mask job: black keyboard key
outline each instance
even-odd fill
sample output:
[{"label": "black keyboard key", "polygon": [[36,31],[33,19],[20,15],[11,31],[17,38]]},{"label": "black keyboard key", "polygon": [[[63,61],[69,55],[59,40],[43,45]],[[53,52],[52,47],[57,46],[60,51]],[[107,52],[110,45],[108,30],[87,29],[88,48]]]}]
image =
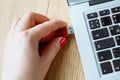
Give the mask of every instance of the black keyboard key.
[{"label": "black keyboard key", "polygon": [[105,29],[101,29],[93,31],[92,30],[92,35],[94,40],[106,37],[110,36],[109,35],[107,28],[103,28]]},{"label": "black keyboard key", "polygon": [[112,35],[115,35],[120,34],[120,26],[118,25],[114,25],[116,26],[112,26],[109,28]]},{"label": "black keyboard key", "polygon": [[113,51],[114,57],[116,58],[120,57],[120,47],[118,48],[114,48]]},{"label": "black keyboard key", "polygon": [[116,36],[116,41],[119,46],[120,44],[120,36]]},{"label": "black keyboard key", "polygon": [[100,27],[100,24],[98,19],[93,20],[89,21],[89,24],[91,29],[95,29]]},{"label": "black keyboard key", "polygon": [[120,14],[115,14],[117,15],[113,15],[114,24],[115,23],[120,23]]},{"label": "black keyboard key", "polygon": [[99,60],[99,61],[103,61],[107,60],[112,59],[112,55],[110,50],[106,50],[106,51],[99,52],[97,53]]},{"label": "black keyboard key", "polygon": [[99,12],[100,16],[103,16],[111,14],[109,13],[111,12],[107,9],[108,10],[103,10]]},{"label": "black keyboard key", "polygon": [[110,38],[102,40],[98,41],[95,41],[95,44],[96,50],[100,50],[112,47],[116,46],[115,45],[115,43],[113,38]]},{"label": "black keyboard key", "polygon": [[113,14],[114,13],[120,12],[120,7],[116,7],[111,9]]},{"label": "black keyboard key", "polygon": [[101,18],[101,21],[103,26],[107,26],[112,24],[111,18],[108,16],[109,17],[105,17]]},{"label": "black keyboard key", "polygon": [[113,63],[115,71],[120,71],[120,59],[116,60],[114,60]]},{"label": "black keyboard key", "polygon": [[95,12],[93,13],[87,14],[87,18],[90,19],[98,17],[98,16],[97,12]]},{"label": "black keyboard key", "polygon": [[101,66],[102,74],[105,74],[103,75],[108,74],[113,72],[112,66],[110,62],[104,62],[106,63],[101,63],[100,66]]}]

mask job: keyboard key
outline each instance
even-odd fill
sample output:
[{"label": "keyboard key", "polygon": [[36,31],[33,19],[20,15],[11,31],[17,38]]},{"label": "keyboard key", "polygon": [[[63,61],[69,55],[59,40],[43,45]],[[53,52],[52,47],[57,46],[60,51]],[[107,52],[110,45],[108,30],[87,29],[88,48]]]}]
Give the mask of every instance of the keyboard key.
[{"label": "keyboard key", "polygon": [[93,20],[89,21],[89,24],[91,29],[95,29],[100,27],[100,24],[98,19]]},{"label": "keyboard key", "polygon": [[98,17],[98,16],[97,12],[95,12],[93,13],[87,14],[87,18],[90,19]]},{"label": "keyboard key", "polygon": [[93,31],[92,30],[92,35],[94,40],[106,37],[110,36],[109,35],[107,28],[103,28],[105,29],[101,29]]},{"label": "keyboard key", "polygon": [[114,13],[120,12],[120,7],[116,7],[111,9],[113,14]]},{"label": "keyboard key", "polygon": [[112,26],[109,28],[112,35],[115,35],[120,34],[120,26],[118,25],[114,25],[116,26]]},{"label": "keyboard key", "polygon": [[114,24],[115,23],[120,23],[120,14],[115,14],[117,15],[113,15]]},{"label": "keyboard key", "polygon": [[119,46],[120,44],[120,36],[116,36],[116,41]]},{"label": "keyboard key", "polygon": [[103,10],[99,12],[100,16],[103,16],[111,14],[109,13],[111,12],[107,9],[108,10]]},{"label": "keyboard key", "polygon": [[112,66],[110,62],[104,62],[106,63],[101,63],[100,66],[101,66],[102,74],[105,74],[103,75],[108,74],[113,72]]},{"label": "keyboard key", "polygon": [[107,26],[112,24],[111,18],[108,16],[109,17],[105,17],[101,18],[101,22],[103,26]]},{"label": "keyboard key", "polygon": [[99,60],[99,61],[103,61],[107,60],[112,59],[112,55],[110,50],[106,50],[106,51],[99,52],[97,53]]},{"label": "keyboard key", "polygon": [[120,57],[120,47],[118,48],[114,48],[113,51],[114,57],[116,58]]},{"label": "keyboard key", "polygon": [[95,44],[96,50],[100,50],[112,47],[116,46],[115,45],[115,43],[113,38],[110,38],[102,40],[98,41],[95,41]]},{"label": "keyboard key", "polygon": [[116,60],[114,60],[113,63],[115,71],[120,71],[120,59]]}]

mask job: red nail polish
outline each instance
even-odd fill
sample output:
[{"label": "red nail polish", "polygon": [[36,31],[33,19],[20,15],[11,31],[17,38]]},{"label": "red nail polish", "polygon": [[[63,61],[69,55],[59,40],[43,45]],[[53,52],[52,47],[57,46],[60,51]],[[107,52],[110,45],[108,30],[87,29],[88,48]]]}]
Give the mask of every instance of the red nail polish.
[{"label": "red nail polish", "polygon": [[66,44],[67,40],[67,38],[62,38],[60,41],[60,46],[62,47]]}]

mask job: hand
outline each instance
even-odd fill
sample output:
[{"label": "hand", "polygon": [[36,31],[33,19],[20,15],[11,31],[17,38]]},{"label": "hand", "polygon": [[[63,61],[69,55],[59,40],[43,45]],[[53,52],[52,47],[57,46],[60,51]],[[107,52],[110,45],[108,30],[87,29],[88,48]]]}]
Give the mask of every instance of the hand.
[{"label": "hand", "polygon": [[[64,35],[54,37],[56,31],[59,29],[66,27],[67,25],[66,23],[60,20],[56,20],[54,21],[50,20],[46,17],[40,14],[32,13],[27,13],[27,14],[20,18],[15,20],[13,23],[9,33],[8,34],[5,45],[4,50],[4,56],[2,74],[2,80],[42,80],[45,78],[45,74],[46,75],[51,63],[61,47],[62,46],[66,43],[67,39]],[[51,38],[48,41],[47,37]]]}]

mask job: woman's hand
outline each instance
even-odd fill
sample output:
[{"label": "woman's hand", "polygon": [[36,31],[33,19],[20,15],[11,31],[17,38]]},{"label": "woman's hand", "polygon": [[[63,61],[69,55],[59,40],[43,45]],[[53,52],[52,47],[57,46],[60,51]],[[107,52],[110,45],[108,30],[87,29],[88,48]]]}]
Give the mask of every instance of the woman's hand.
[{"label": "woman's hand", "polygon": [[[52,61],[57,54],[61,47],[62,46],[66,43],[67,40],[65,36],[64,38],[64,35],[60,37],[59,36],[53,37],[56,31],[59,29],[66,27],[67,25],[66,23],[60,20],[53,20],[55,21],[50,20],[46,17],[40,14],[32,13],[27,13],[22,17],[18,19],[15,20],[12,25],[11,28],[10,32],[8,34],[5,45],[4,50],[4,56],[2,74],[2,80],[43,80],[45,77]],[[50,40],[51,41],[46,40],[49,34]],[[48,42],[45,44],[43,43]],[[50,36],[52,36],[52,38],[51,38]]]}]

